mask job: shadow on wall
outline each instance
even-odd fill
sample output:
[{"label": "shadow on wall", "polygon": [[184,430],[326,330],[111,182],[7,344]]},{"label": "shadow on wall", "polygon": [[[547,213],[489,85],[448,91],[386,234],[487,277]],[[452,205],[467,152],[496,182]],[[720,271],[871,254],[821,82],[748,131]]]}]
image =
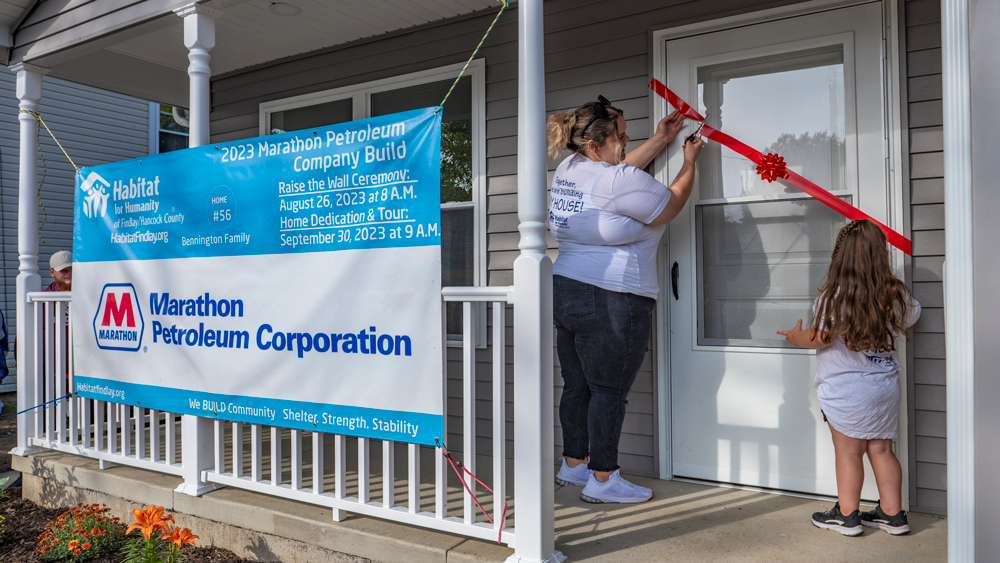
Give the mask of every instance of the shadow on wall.
[{"label": "shadow on wall", "polygon": [[247,551],[253,554],[253,558],[258,561],[271,562],[280,561],[279,557],[271,549],[265,537],[257,535],[251,540],[251,544],[247,547]]},{"label": "shadow on wall", "polygon": [[78,479],[70,469],[65,469],[65,478],[60,481],[57,477],[55,469],[36,458],[32,460],[32,475],[38,478],[36,482],[40,483],[39,499],[41,504],[49,508],[61,508],[83,501],[75,491],[79,483]]}]

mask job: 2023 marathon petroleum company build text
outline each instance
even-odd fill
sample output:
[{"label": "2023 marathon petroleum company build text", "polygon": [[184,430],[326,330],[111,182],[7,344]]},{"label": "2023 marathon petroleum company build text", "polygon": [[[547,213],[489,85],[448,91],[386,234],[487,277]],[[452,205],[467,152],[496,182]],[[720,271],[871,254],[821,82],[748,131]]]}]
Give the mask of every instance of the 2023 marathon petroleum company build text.
[{"label": "2023 marathon petroleum company build text", "polygon": [[76,389],[81,396],[200,416],[433,445],[443,435],[440,216],[440,117],[430,108],[325,127],[191,149],[85,169],[78,174],[74,238],[73,325]]}]

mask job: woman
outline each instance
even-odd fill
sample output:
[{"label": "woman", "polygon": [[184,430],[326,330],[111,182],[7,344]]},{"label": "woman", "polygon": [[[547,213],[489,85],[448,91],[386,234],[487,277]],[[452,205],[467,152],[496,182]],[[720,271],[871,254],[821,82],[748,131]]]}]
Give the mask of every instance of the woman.
[{"label": "woman", "polygon": [[562,485],[585,485],[580,497],[591,503],[636,503],[651,499],[652,490],[629,483],[618,474],[618,446],[629,392],[646,352],[658,288],[655,254],[666,225],[684,207],[693,186],[695,163],[703,144],[698,138],[684,144],[684,164],[669,189],[642,170],[672,141],[683,124],[683,117],[676,111],[659,123],[653,136],[626,156],[624,149],[629,140],[622,112],[600,95],[598,102],[586,104],[572,112],[551,115],[547,123],[549,157],[554,159],[566,148],[573,153],[557,167],[552,185],[550,209],[550,228],[560,250],[553,269],[554,317],[557,333],[557,349],[564,381],[560,410],[564,449],[563,464],[555,480]]}]

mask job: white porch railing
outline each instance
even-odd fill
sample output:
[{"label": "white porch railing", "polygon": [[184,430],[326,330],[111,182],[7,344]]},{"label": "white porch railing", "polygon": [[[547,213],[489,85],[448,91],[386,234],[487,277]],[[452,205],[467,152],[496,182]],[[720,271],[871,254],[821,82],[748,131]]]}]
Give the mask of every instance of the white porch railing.
[{"label": "white porch railing", "polygon": [[179,427],[176,414],[113,402],[66,396],[75,390],[75,378],[72,367],[72,332],[70,328],[70,292],[31,292],[26,295],[35,329],[22,349],[30,351],[34,361],[18,363],[26,368],[20,370],[18,384],[26,386],[27,404],[18,404],[19,409],[43,405],[21,415],[29,428],[28,445],[98,459],[103,467],[107,461],[175,475],[181,475]]},{"label": "white porch railing", "polygon": [[[513,302],[513,287],[444,288],[443,301],[463,303],[462,392],[462,451],[451,455],[476,473],[476,381],[475,330],[480,303],[490,303],[492,320],[492,494],[478,489],[474,477],[464,474],[466,485],[481,501],[492,500],[492,524],[477,513],[480,509],[464,489],[452,487],[452,493],[462,492],[462,515],[448,516],[449,473],[453,472],[441,449],[381,440],[381,468],[370,464],[373,440],[215,419],[210,445],[215,467],[201,471],[200,481],[222,486],[231,486],[331,508],[336,522],[351,512],[514,546],[514,529],[503,524],[507,502],[505,441],[506,305]],[[99,459],[103,463],[112,462],[185,477],[178,418],[193,418],[132,405],[76,397],[62,398],[75,389],[72,359],[72,332],[69,328],[70,300],[69,292],[32,292],[26,296],[33,309],[34,331],[23,349],[35,351],[31,370],[18,383],[27,387],[30,406],[52,403],[22,414],[29,427],[28,446]],[[421,480],[421,455],[433,455],[433,480]],[[405,448],[405,478],[397,479],[397,449]],[[445,356],[441,388],[446,406],[447,360]],[[398,500],[395,492],[399,482],[405,483],[405,497]],[[356,442],[356,456],[349,453],[348,442]],[[433,499],[426,508],[421,496]],[[206,490],[202,486],[179,490]]]}]

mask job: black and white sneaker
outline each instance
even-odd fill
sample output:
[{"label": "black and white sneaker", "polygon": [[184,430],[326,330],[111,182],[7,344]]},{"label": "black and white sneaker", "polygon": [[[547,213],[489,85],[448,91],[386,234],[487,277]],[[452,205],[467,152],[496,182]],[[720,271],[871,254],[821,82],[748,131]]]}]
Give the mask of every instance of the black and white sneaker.
[{"label": "black and white sneaker", "polygon": [[869,527],[882,529],[891,535],[903,535],[909,533],[910,529],[908,525],[908,521],[906,512],[901,510],[898,514],[891,516],[887,515],[881,508],[878,503],[874,510],[860,514],[861,523],[865,526]]},{"label": "black and white sneaker", "polygon": [[841,513],[838,501],[834,507],[824,512],[820,512],[812,514],[812,523],[819,528],[831,530],[846,536],[856,536],[863,533],[862,523],[859,510],[855,510],[850,514],[846,516]]}]

